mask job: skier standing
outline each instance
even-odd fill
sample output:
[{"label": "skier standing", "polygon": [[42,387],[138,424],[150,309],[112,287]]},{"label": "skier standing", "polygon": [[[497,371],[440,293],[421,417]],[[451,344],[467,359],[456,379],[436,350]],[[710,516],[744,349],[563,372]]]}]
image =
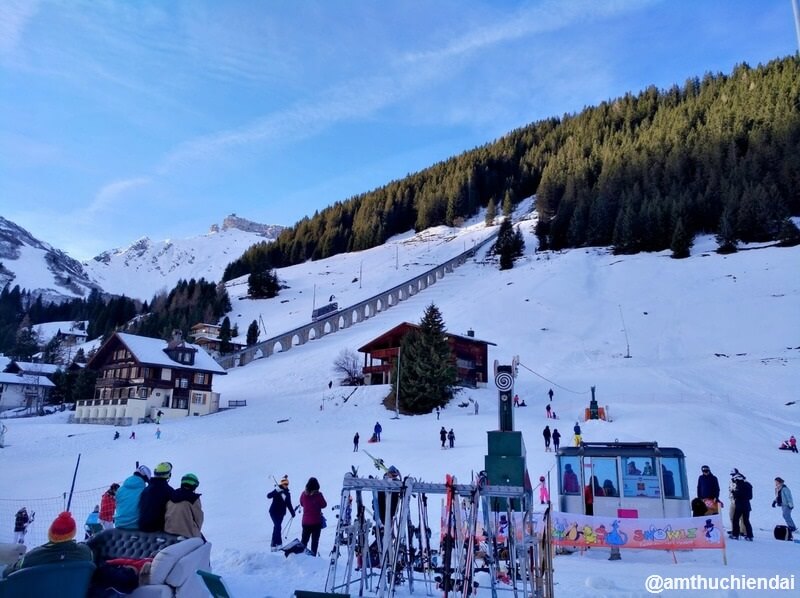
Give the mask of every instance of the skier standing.
[{"label": "skier standing", "polygon": [[440,430],[440,434],[441,448],[446,448],[445,445],[448,435],[447,431],[443,425]]},{"label": "skier standing", "polygon": [[281,532],[283,520],[288,509],[292,517],[295,517],[295,510],[292,504],[289,488],[289,480],[287,475],[284,475],[277,486],[272,491],[267,494],[267,498],[272,500],[269,509],[269,513],[273,523],[273,529],[271,543],[271,550],[276,550],[281,546],[282,542]]},{"label": "skier standing", "polygon": [[33,522],[35,516],[35,512],[29,517],[26,507],[22,507],[15,515],[14,534],[14,542],[20,544],[24,544],[28,526]]},{"label": "skier standing", "polygon": [[552,438],[554,449],[557,452],[559,449],[561,435],[558,431],[558,430],[554,428],[552,434]]},{"label": "skier standing", "polygon": [[541,475],[539,479],[540,485],[540,489],[539,493],[540,503],[543,504],[549,504],[550,500],[550,496],[549,491],[545,482],[545,477]]},{"label": "skier standing", "polygon": [[552,406],[548,403],[546,406],[546,417],[548,418],[552,418],[551,407]]},{"label": "skier standing", "polygon": [[550,451],[551,433],[549,426],[550,425],[546,425],[543,431],[543,435],[544,439],[546,453]]},{"label": "skier standing", "polygon": [[[302,517],[302,530],[301,541],[312,555],[316,556],[323,523],[322,509],[328,506],[323,494],[320,491],[320,486],[318,480],[314,477],[310,477],[300,497],[300,504],[303,510]],[[311,542],[310,549],[308,546],[309,538]]]},{"label": "skier standing", "polygon": [[377,442],[380,442],[381,438],[382,427],[380,423],[378,422],[377,421],[374,427],[374,434]]},{"label": "skier standing", "polygon": [[114,526],[114,515],[116,508],[116,494],[120,486],[118,483],[113,483],[106,492],[102,495],[100,504],[99,517],[99,522],[102,526],[102,529],[112,529]]},{"label": "skier standing", "polygon": [[356,452],[358,451],[359,439],[360,437],[358,432],[356,432],[353,439],[353,444],[354,446],[353,451]]},{"label": "skier standing", "polygon": [[745,530],[745,538],[748,542],[753,540],[753,532],[749,517],[750,516],[752,495],[752,486],[741,473],[737,473],[732,478],[735,485],[733,492],[734,509],[731,539],[738,539],[740,534],[739,521],[743,523]]},{"label": "skier standing", "polygon": [[580,426],[578,422],[576,422],[574,428],[573,426],[574,436],[574,440],[575,446],[580,446],[582,439],[581,429]]},{"label": "skier standing", "polygon": [[551,400],[552,402],[553,398],[554,392],[552,388],[550,388],[548,392],[550,402]]},{"label": "skier standing", "polygon": [[793,500],[792,495],[789,489],[785,484],[783,479],[780,477],[775,477],[775,487],[776,497],[772,504],[773,508],[776,506],[780,506],[782,510],[782,514],[790,532],[790,540],[791,538],[791,533],[797,529],[791,516],[791,512],[793,509]]},{"label": "skier standing", "polygon": [[453,429],[451,428],[448,433],[447,436],[449,442],[449,446],[450,448],[454,448],[455,435]]}]

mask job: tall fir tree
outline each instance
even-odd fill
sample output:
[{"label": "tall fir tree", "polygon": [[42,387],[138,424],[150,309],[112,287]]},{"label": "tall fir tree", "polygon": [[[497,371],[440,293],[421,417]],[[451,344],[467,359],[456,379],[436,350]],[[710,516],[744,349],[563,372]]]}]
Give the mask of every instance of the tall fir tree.
[{"label": "tall fir tree", "polygon": [[231,332],[231,325],[229,317],[227,315],[221,324],[219,336],[220,344],[220,353],[224,354],[230,352],[232,348],[230,341],[232,337]]},{"label": "tall fir tree", "polygon": [[254,345],[257,343],[259,335],[259,329],[257,321],[253,320],[249,326],[247,331],[246,340],[247,345],[250,346]]},{"label": "tall fir tree", "polygon": [[495,219],[497,215],[497,210],[494,198],[490,198],[489,202],[487,206],[485,217],[485,222],[486,226],[493,226]]},{"label": "tall fir tree", "polygon": [[430,413],[437,407],[444,407],[453,396],[457,379],[454,361],[445,333],[445,327],[441,313],[434,304],[430,304],[426,309],[420,324],[420,328],[407,334],[401,345],[400,362],[399,395],[397,385],[397,370],[393,374],[392,394],[399,397],[399,405],[405,413],[416,414]]}]

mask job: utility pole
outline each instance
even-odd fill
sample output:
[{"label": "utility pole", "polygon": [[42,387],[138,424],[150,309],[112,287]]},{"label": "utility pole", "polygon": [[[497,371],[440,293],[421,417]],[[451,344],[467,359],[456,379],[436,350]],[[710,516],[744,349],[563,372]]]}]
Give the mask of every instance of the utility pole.
[{"label": "utility pole", "polygon": [[798,44],[798,55],[800,55],[800,0],[792,0],[792,4],[795,24],[796,33]]},{"label": "utility pole", "polygon": [[359,289],[363,288],[362,287],[362,280],[363,274],[362,276],[363,266],[363,259],[360,263],[359,272]]},{"label": "utility pole", "polygon": [[396,390],[396,415],[391,419],[399,419],[399,401],[400,379],[401,357],[401,347],[398,347],[397,375]]},{"label": "utility pole", "polygon": [[625,358],[631,358],[630,351],[628,336],[627,331],[624,320],[623,313],[621,309],[621,305],[618,305],[620,315],[622,323],[626,341],[626,353]]}]

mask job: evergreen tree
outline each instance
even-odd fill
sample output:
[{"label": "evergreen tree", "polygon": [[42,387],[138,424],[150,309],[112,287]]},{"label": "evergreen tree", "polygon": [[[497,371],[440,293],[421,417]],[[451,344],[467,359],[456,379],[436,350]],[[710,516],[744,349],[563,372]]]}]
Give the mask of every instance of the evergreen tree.
[{"label": "evergreen tree", "polygon": [[219,336],[220,344],[220,353],[225,354],[231,352],[232,346],[230,342],[232,337],[231,334],[231,325],[229,317],[227,315],[221,324]]},{"label": "evergreen tree", "polygon": [[721,254],[729,254],[737,251],[736,224],[736,204],[730,202],[723,212],[719,226],[719,231],[716,237],[718,244],[717,252]]},{"label": "evergreen tree", "polygon": [[255,345],[258,341],[259,333],[260,333],[258,324],[256,320],[253,320],[249,326],[247,331],[246,340],[247,345],[250,346]]},{"label": "evergreen tree", "polygon": [[[408,333],[401,344],[400,363],[399,403],[404,412],[415,414],[429,413],[436,407],[444,407],[454,394],[454,387],[457,381],[454,360],[445,333],[445,327],[440,311],[434,304],[430,304],[426,309],[420,324],[420,329]],[[392,396],[397,396],[397,371],[392,374],[393,381]]]},{"label": "evergreen tree", "polygon": [[683,223],[683,219],[679,218],[675,226],[671,244],[672,253],[671,257],[677,259],[681,259],[689,257],[692,244],[692,237],[688,232]]},{"label": "evergreen tree", "polygon": [[13,353],[16,358],[21,361],[31,361],[33,355],[39,351],[38,340],[38,336],[33,329],[29,318],[26,316],[21,323],[16,335],[16,341],[13,349]]},{"label": "evergreen tree", "polygon": [[87,368],[83,368],[77,373],[71,395],[66,400],[73,402],[80,400],[88,400],[94,398],[97,373]]},{"label": "evergreen tree", "polygon": [[779,231],[779,235],[780,245],[786,247],[796,246],[796,245],[800,244],[800,230],[791,219],[787,218],[782,221]]},{"label": "evergreen tree", "polygon": [[495,202],[494,198],[490,198],[489,202],[487,206],[485,217],[485,222],[486,226],[493,226],[495,219],[497,215],[497,211]]},{"label": "evergreen tree", "polygon": [[79,363],[84,364],[87,362],[84,349],[82,347],[77,350],[77,351],[73,360],[75,363]]},{"label": "evergreen tree", "polygon": [[265,269],[259,269],[251,273],[248,278],[248,295],[252,298],[257,299],[268,298],[272,298],[278,295],[280,287],[277,276],[272,269],[267,268]]},{"label": "evergreen tree", "polygon": [[509,217],[504,219],[498,232],[498,236],[493,248],[494,252],[499,258],[499,266],[500,270],[504,270],[513,268],[514,259],[521,256],[524,250],[524,240],[521,231],[513,228]]},{"label": "evergreen tree", "polygon": [[506,189],[504,196],[503,204],[502,208],[503,210],[503,215],[509,220],[513,212],[514,206],[514,198],[511,189]]}]

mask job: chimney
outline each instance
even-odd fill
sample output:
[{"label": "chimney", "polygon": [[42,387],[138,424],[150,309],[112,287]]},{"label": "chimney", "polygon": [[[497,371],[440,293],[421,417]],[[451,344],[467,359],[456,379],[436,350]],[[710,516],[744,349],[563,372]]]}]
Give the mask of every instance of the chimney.
[{"label": "chimney", "polygon": [[168,344],[169,348],[174,348],[182,345],[183,343],[182,335],[182,331],[178,329],[174,329],[172,333],[172,338]]},{"label": "chimney", "polygon": [[468,329],[467,334],[468,337],[473,338],[474,338],[475,334],[473,329]]}]

